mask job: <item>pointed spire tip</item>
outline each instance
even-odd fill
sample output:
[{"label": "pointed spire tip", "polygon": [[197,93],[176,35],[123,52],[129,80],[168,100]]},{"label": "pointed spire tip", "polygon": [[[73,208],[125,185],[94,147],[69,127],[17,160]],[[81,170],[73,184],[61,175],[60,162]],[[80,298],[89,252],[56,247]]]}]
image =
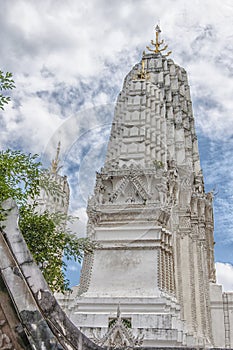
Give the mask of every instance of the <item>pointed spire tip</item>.
[{"label": "pointed spire tip", "polygon": [[57,147],[55,159],[52,160],[51,172],[52,174],[56,174],[58,171],[59,157],[61,145],[61,143],[59,140]]}]

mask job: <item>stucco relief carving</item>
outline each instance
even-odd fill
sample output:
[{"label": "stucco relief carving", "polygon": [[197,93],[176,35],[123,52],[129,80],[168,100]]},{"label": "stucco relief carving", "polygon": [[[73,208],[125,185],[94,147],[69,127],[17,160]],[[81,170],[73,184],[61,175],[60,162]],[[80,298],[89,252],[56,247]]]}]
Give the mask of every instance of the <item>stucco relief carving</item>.
[{"label": "stucco relief carving", "polygon": [[184,190],[190,189],[192,184],[192,178],[190,173],[189,175],[182,178],[181,183],[181,188]]},{"label": "stucco relief carving", "polygon": [[166,226],[170,218],[170,212],[167,210],[160,210],[160,212],[157,220],[158,220],[159,223],[165,226]]},{"label": "stucco relief carving", "polygon": [[200,228],[199,226],[199,238],[201,241],[205,240],[206,237],[204,236],[206,236],[205,227],[201,226]]},{"label": "stucco relief carving", "polygon": [[180,217],[180,226],[183,228],[191,228],[191,225],[190,218],[186,216],[182,216],[184,217]]},{"label": "stucco relief carving", "polygon": [[90,283],[92,271],[94,260],[94,253],[88,253],[90,254],[86,254],[85,257],[83,264],[82,273],[81,272],[80,282],[79,295],[86,292],[88,289]]},{"label": "stucco relief carving", "polygon": [[206,199],[205,214],[206,220],[210,222],[213,222],[213,199],[214,195],[213,192],[210,192],[206,194]]},{"label": "stucco relief carving", "polygon": [[199,198],[198,201],[198,206],[197,204],[198,210],[199,221],[205,221],[205,199],[203,198]]},{"label": "stucco relief carving", "polygon": [[198,174],[198,175],[194,177],[192,193],[191,198],[191,204],[190,202],[191,207],[191,211],[192,215],[195,215],[199,217],[199,219],[204,220],[205,220],[205,206],[206,200],[205,202],[204,185],[203,178],[202,174]]},{"label": "stucco relief carving", "polygon": [[[175,122],[175,129],[178,130],[183,128],[182,117],[180,121],[180,118],[177,118]],[[177,147],[180,148],[179,143]]]},{"label": "stucco relief carving", "polygon": [[169,202],[173,204],[176,204],[178,201],[179,192],[178,191],[179,187],[178,186],[178,170],[176,166],[176,164],[174,160],[170,160],[172,161],[168,161],[168,180],[167,184],[168,188],[168,194]]},{"label": "stucco relief carving", "polygon": [[92,338],[94,342],[103,347],[107,347],[108,348],[110,347],[114,349],[123,349],[125,350],[130,349],[141,346],[143,342],[143,335],[139,334],[139,335],[135,337],[132,333],[130,329],[126,325],[126,323],[124,323],[124,319],[121,318],[120,312],[120,308],[118,307],[117,313],[117,317],[115,321],[104,336],[101,338],[97,337],[97,336],[92,330]]},{"label": "stucco relief carving", "polygon": [[196,194],[194,192],[191,197],[191,211],[192,215],[195,215],[196,216],[198,212],[197,204],[198,202],[198,198]]},{"label": "stucco relief carving", "polygon": [[204,190],[204,186],[203,177],[202,175],[197,175],[196,177],[195,175],[194,182],[194,192],[198,195],[203,194]]},{"label": "stucco relief carving", "polygon": [[166,188],[164,184],[152,175],[152,180],[151,178],[149,182],[149,177],[145,174],[139,172],[137,168],[136,171],[132,169],[125,174],[120,176],[119,172],[110,178],[106,179],[98,177],[97,184],[95,190],[95,194],[89,201],[89,206],[103,205],[120,204],[126,203],[133,204],[144,204],[148,201],[151,203],[160,203],[164,204],[166,200]]}]

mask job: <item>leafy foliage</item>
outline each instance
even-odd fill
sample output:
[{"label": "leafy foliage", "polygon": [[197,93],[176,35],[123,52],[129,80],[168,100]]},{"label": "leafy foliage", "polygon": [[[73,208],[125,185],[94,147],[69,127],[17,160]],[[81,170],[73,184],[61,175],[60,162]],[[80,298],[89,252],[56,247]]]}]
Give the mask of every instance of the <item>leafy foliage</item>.
[{"label": "leafy foliage", "polygon": [[[10,198],[14,199],[20,208],[20,218],[19,223],[21,231],[37,264],[40,266],[47,281],[52,291],[58,291],[63,292],[68,289],[69,282],[65,277],[66,264],[62,259],[63,254],[68,260],[72,257],[77,261],[81,261],[84,252],[90,252],[94,249],[95,244],[85,238],[78,239],[75,235],[65,229],[65,223],[67,219],[62,213],[51,214],[47,212],[40,214],[36,211],[37,204],[35,200],[43,187],[45,193],[51,197],[58,197],[63,195],[62,189],[49,172],[41,168],[41,163],[37,160],[38,155],[25,154],[20,151],[8,150],[0,152],[0,227],[9,211],[3,209],[2,204],[6,199]],[[12,73],[0,71],[0,109],[4,110],[4,105],[10,101],[10,97],[2,93],[15,87],[12,77]],[[34,201],[33,205],[28,204],[29,199]]]},{"label": "leafy foliage", "polygon": [[[20,207],[20,218],[19,223],[21,231],[37,264],[40,266],[47,281],[52,291],[56,291],[63,292],[68,289],[69,282],[65,277],[66,263],[61,259],[64,255],[68,261],[72,257],[77,261],[81,261],[84,253],[92,252],[96,245],[87,238],[78,238],[64,227],[67,220],[72,218],[60,213],[52,213],[45,212],[42,214],[37,213],[37,205],[36,201],[42,188],[52,197],[58,197],[64,194],[61,187],[54,179],[49,172],[42,168],[37,155],[25,154],[20,151],[7,150],[0,152],[0,226],[8,212],[2,208],[2,203],[9,198],[13,198]],[[29,199],[34,201],[33,205],[28,204]]]},{"label": "leafy foliage", "polygon": [[20,151],[8,150],[4,151],[0,151],[0,222],[3,218],[3,210],[1,207],[1,203],[8,198],[14,199],[18,205],[22,205],[28,202],[28,199],[35,199],[40,194],[40,190],[44,189],[47,194],[59,196],[63,195],[61,187],[50,175],[49,171],[42,168],[41,164],[38,160],[38,155],[25,154]]},{"label": "leafy foliage", "polygon": [[65,278],[66,264],[62,259],[62,255],[66,257],[68,261],[71,257],[80,262],[83,256],[83,252],[92,252],[95,246],[92,242],[85,238],[78,238],[67,230],[63,229],[64,216],[58,213],[52,214],[45,212],[41,215],[37,214],[35,207],[31,206],[32,207],[22,207],[20,211],[20,219],[19,223],[21,231],[35,260],[40,267],[52,291],[63,292],[68,289],[69,281]]},{"label": "leafy foliage", "polygon": [[44,189],[45,193],[48,195],[56,197],[63,196],[64,194],[64,193],[61,186],[56,182],[47,169],[41,169],[40,172],[39,180],[39,184],[41,189]]},{"label": "leafy foliage", "polygon": [[[7,71],[4,75],[4,72],[0,70],[0,91],[4,91],[13,89],[14,87],[15,89],[14,81],[12,78],[12,73],[8,72]],[[4,110],[4,104],[8,104],[9,100],[10,102],[10,97],[8,96],[6,96],[1,93],[0,94],[0,109]]]},{"label": "leafy foliage", "polygon": [[29,197],[33,198],[40,193],[40,162],[36,161],[38,155],[26,155],[19,151],[13,151],[8,149],[8,150],[0,152],[0,222],[4,219],[4,212],[1,206],[1,203],[5,200],[9,198],[13,198],[19,206],[20,205],[25,204]]}]

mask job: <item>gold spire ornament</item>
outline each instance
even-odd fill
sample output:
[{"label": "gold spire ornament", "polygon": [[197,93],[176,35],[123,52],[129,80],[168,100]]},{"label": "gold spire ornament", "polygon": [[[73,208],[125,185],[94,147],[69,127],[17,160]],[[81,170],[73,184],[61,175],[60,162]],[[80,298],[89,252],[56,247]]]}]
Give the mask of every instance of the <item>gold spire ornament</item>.
[{"label": "gold spire ornament", "polygon": [[61,145],[61,143],[59,140],[57,148],[56,155],[55,159],[52,160],[51,169],[51,173],[53,174],[57,174],[59,170],[61,167],[58,168],[59,161],[59,157]]},{"label": "gold spire ornament", "polygon": [[[164,40],[159,41],[159,36],[161,32],[161,30],[159,26],[158,25],[155,27],[156,39],[157,40],[151,40],[151,44],[155,47],[153,48],[148,47],[150,46],[146,46],[147,49],[152,52],[156,54],[158,54],[162,52],[163,51],[167,50],[168,46],[169,45],[166,45],[162,48],[159,47],[164,44]],[[163,56],[169,56],[172,52],[173,51],[169,51]]]},{"label": "gold spire ornament", "polygon": [[135,80],[148,80],[150,77],[148,72],[146,71],[145,66],[145,51],[143,51],[142,59],[141,64],[141,70],[140,68],[137,72],[137,77],[136,75]]}]

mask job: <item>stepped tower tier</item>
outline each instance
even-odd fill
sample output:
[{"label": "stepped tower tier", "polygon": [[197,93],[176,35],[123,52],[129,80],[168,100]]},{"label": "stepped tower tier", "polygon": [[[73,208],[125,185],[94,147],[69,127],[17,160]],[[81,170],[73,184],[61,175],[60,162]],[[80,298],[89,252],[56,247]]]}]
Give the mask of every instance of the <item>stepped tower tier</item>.
[{"label": "stepped tower tier", "polygon": [[97,173],[94,194],[89,201],[87,210],[89,219],[87,229],[88,236],[99,243],[99,247],[95,250],[94,254],[85,256],[82,271],[78,298],[73,297],[68,308],[68,313],[81,330],[93,339],[104,336],[115,313],[116,307],[120,302],[122,317],[129,321],[133,337],[143,336],[143,345],[148,346],[211,345],[213,341],[210,316],[209,293],[209,281],[215,282],[215,274],[213,254],[213,227],[212,194],[204,192],[204,185],[200,162],[189,88],[186,71],[174,63],[165,52],[166,48],[159,39],[160,28],[156,26],[156,41],[152,41],[153,48],[148,47],[150,53],[144,54],[140,63],[136,64],[126,77],[117,101],[105,163],[101,171]]},{"label": "stepped tower tier", "polygon": [[[106,158],[105,167],[108,169],[136,164],[144,168],[150,168],[159,163],[167,170],[168,161],[173,161],[178,165],[183,167],[185,166],[196,175],[200,175],[200,164],[192,109],[192,105],[186,71],[175,64],[172,60],[158,54],[148,54],[144,55],[141,63],[135,66],[125,79],[122,92],[119,95],[116,107]],[[143,63],[147,73],[146,79],[140,79],[140,72]]]}]

